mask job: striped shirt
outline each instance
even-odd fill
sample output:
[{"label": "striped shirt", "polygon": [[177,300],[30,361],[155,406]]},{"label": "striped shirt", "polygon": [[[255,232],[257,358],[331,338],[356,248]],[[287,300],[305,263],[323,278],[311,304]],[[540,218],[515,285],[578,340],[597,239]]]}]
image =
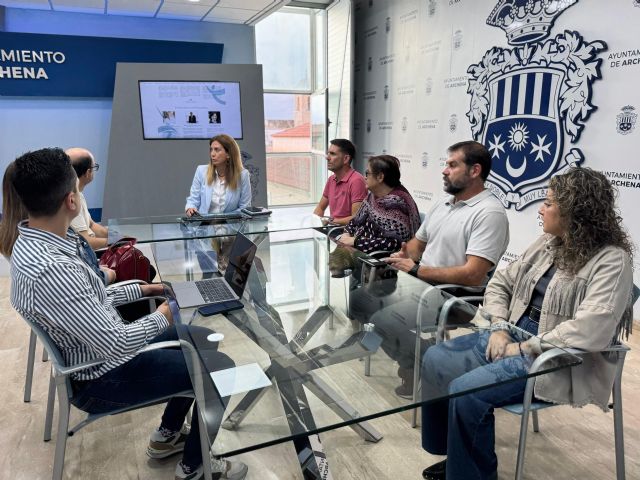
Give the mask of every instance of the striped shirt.
[{"label": "striped shirt", "polygon": [[138,284],[106,289],[100,277],[77,255],[80,247],[78,236],[69,232],[66,239],[50,232],[28,227],[26,220],[18,226],[20,235],[15,244],[11,259],[11,305],[29,322],[36,323],[47,332],[60,351],[67,366],[101,358],[107,360],[102,364],[75,374],[73,378],[77,380],[91,380],[132,359],[143,346],[170,325],[162,313],[156,312],[129,324],[124,323],[114,306],[142,298],[142,292]]}]

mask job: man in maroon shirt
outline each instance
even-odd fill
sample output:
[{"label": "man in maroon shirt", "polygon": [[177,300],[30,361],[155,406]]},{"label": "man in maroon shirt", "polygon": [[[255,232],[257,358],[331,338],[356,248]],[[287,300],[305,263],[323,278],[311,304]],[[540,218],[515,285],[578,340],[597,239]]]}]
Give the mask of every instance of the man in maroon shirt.
[{"label": "man in maroon shirt", "polygon": [[346,139],[332,139],[326,156],[328,169],[334,173],[327,181],[323,194],[314,211],[316,215],[323,216],[327,207],[329,207],[331,216],[327,219],[330,224],[346,225],[356,213],[367,195],[367,189],[364,177],[350,166],[355,156],[355,147],[352,142]]}]

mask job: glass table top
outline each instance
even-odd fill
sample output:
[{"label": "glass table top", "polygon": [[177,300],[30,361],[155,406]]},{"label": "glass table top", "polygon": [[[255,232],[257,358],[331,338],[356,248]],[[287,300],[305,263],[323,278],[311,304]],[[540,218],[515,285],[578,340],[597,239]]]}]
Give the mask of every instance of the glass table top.
[{"label": "glass table top", "polygon": [[[427,348],[433,348],[437,337],[455,337],[487,331],[487,326],[474,322],[475,307],[439,289],[402,272],[388,271],[374,282],[366,282],[370,271],[363,274],[357,264],[345,278],[332,278],[328,266],[331,253],[327,248],[326,236],[312,229],[246,234],[259,246],[242,300],[244,308],[219,315],[202,316],[196,308],[181,309],[178,329],[212,453],[219,456],[229,456],[348,425],[367,440],[376,441],[381,437],[365,420],[408,410],[424,403],[446,398],[448,394],[432,389],[412,399],[400,398],[393,390],[399,385],[398,364],[390,355],[384,328],[379,327],[385,318],[405,323],[415,339],[402,347],[419,361]],[[152,249],[159,273],[164,283],[216,277],[230,260],[226,257],[235,238],[193,239],[153,243]],[[207,352],[217,349],[235,362],[235,368],[221,370],[208,359]],[[580,359],[568,353],[538,374],[580,363]],[[501,383],[495,379],[480,388],[486,388]],[[437,330],[446,320],[452,327]],[[525,371],[518,378],[526,378],[530,374]],[[421,334],[418,341],[415,332],[419,330]]]},{"label": "glass table top", "polygon": [[270,216],[246,217],[238,219],[220,220],[205,222],[187,222],[181,221],[182,214],[112,219],[108,219],[108,240],[110,244],[123,237],[131,237],[136,238],[138,243],[143,243],[178,240],[185,238],[206,238],[221,237],[234,232],[253,233],[298,230],[312,228],[322,228],[322,223],[320,218],[312,214],[309,209],[301,209],[279,208],[273,210]]}]

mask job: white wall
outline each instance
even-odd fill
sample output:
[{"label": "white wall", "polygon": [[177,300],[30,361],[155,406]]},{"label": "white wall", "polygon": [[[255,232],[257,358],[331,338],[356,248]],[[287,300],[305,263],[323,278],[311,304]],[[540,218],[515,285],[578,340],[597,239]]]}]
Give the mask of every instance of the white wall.
[{"label": "white wall", "polygon": [[[0,102],[0,168],[3,172],[7,164],[26,151],[51,146],[66,148],[73,146],[84,146],[93,152],[98,163],[106,167],[110,131],[112,100],[91,98],[13,97],[1,97]],[[134,17],[112,16],[4,8],[4,31],[13,32],[74,35],[220,43],[224,44],[223,63],[232,64],[255,64],[253,27],[241,25]],[[94,181],[85,192],[89,208],[102,208],[102,203],[106,168],[101,168]]]},{"label": "white wall", "polygon": [[[493,47],[498,54],[491,65],[495,72],[515,46],[509,44],[503,29],[487,24],[487,19],[498,1],[456,0],[358,0],[355,5],[356,33],[354,137],[362,153],[358,163],[361,169],[366,156],[385,152],[398,156],[402,165],[402,180],[414,196],[421,210],[427,210],[443,192],[441,174],[447,146],[473,137],[468,114],[471,110],[470,68],[479,63]],[[585,121],[581,137],[574,143],[566,131],[561,132],[564,143],[563,157],[573,148],[580,149],[586,160],[581,164],[605,172],[614,183],[627,176],[618,186],[620,194],[619,204],[624,221],[636,244],[640,242],[640,222],[635,210],[640,202],[640,171],[637,160],[640,137],[640,120],[627,135],[617,132],[617,118],[624,106],[631,105],[640,113],[640,90],[636,87],[640,74],[640,46],[636,29],[640,23],[640,7],[632,0],[581,0],[556,17],[550,36],[539,42],[556,41],[556,36],[577,33],[586,43],[605,42],[609,49],[597,54],[601,79],[589,83],[592,93],[591,104],[596,107]],[[519,255],[541,231],[535,202],[519,210],[512,204],[508,210],[511,228],[511,242],[505,260]],[[576,71],[568,73],[571,80],[562,84],[560,96],[569,101],[569,94],[584,77]],[[550,53],[557,62],[566,55],[572,45],[555,43]],[[577,63],[590,61],[591,49],[584,47],[576,53]],[[576,92],[575,98],[582,99],[589,89]],[[521,65],[514,59],[513,70],[531,67]],[[494,165],[505,164],[504,156],[494,159]],[[636,268],[636,283],[640,283],[640,270]],[[538,184],[544,196],[545,180]],[[587,101],[573,105],[588,107]],[[528,184],[520,193],[534,187]],[[598,70],[593,62],[592,74]],[[532,154],[529,164],[536,163]]]}]

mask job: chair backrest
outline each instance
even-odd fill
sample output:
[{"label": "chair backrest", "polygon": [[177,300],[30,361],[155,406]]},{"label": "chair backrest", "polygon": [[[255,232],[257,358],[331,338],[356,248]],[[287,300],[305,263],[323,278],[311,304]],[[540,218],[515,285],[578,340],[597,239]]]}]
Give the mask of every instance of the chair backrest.
[{"label": "chair backrest", "polygon": [[[60,351],[47,332],[39,325],[35,322],[33,322],[21,315],[28,325],[36,334],[38,338],[49,355],[54,374],[59,375],[65,367],[69,367],[66,363]],[[63,374],[65,378],[66,389],[68,397],[72,397],[73,390],[71,386],[69,374]]]}]

